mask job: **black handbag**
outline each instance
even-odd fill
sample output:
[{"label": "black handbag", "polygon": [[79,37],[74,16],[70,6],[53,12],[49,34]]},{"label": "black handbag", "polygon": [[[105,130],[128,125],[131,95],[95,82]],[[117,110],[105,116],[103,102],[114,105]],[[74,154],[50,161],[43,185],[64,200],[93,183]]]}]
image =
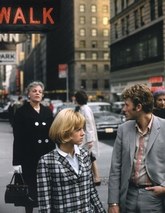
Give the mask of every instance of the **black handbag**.
[{"label": "black handbag", "polygon": [[[23,177],[21,173],[14,173],[10,182],[11,183],[6,186],[5,195],[4,200],[5,198],[5,203],[12,203],[16,204],[14,203],[25,204],[27,201],[28,203],[29,196],[28,191],[28,187],[25,183]],[[21,181],[21,182],[19,181],[15,181],[17,180],[18,176]],[[17,178],[16,177],[17,175]]]}]

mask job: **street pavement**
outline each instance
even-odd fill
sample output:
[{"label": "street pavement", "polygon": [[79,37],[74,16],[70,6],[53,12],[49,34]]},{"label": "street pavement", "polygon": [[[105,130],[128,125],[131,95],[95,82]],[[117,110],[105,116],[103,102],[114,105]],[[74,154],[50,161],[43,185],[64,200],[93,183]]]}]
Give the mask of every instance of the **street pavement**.
[{"label": "street pavement", "polygon": [[[5,204],[4,199],[4,194],[6,185],[10,182],[13,172],[13,168],[11,163],[12,161],[12,152],[13,138],[12,129],[10,125],[7,121],[0,121],[0,173],[0,213],[24,213],[25,211],[23,207],[16,207],[12,204]],[[104,143],[100,142],[99,141],[99,145],[100,155],[97,160],[100,173],[101,181],[102,181],[100,186],[96,186],[101,200],[107,212],[107,204],[108,178],[110,166],[112,147]],[[37,208],[35,208],[33,212],[34,213],[38,213]]]}]

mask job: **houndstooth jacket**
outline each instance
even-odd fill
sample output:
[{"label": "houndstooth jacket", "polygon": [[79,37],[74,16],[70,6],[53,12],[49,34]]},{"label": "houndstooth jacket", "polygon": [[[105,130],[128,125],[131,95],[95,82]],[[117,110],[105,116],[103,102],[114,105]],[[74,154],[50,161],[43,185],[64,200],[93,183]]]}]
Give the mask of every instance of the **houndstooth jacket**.
[{"label": "houndstooth jacket", "polygon": [[79,163],[79,172],[77,175],[74,170],[69,163],[64,157],[60,155],[56,149],[47,154],[42,156],[38,164],[37,173],[38,196],[39,210],[40,213],[88,213],[106,213],[99,198],[97,191],[94,186],[92,174],[91,169],[91,164],[89,154],[84,148],[80,148],[80,155],[77,155]]}]

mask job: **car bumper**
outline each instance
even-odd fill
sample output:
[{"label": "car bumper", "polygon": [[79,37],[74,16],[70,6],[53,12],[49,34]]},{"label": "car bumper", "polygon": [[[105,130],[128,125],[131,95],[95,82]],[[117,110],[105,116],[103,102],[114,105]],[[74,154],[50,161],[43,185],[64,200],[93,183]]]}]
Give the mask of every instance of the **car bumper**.
[{"label": "car bumper", "polygon": [[104,133],[111,134],[112,132],[112,134],[117,132],[118,127],[114,128],[115,127],[111,128],[113,127],[106,127],[102,128],[97,128],[97,132],[100,133]]}]

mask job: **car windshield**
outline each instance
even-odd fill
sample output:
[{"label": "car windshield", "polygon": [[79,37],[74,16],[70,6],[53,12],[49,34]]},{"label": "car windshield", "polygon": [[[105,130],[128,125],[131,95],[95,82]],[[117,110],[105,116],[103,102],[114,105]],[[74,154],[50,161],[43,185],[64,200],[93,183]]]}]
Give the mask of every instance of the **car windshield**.
[{"label": "car windshield", "polygon": [[105,121],[108,120],[119,120],[120,119],[121,121],[121,116],[118,114],[108,111],[101,111],[103,112],[99,111],[101,112],[96,112],[95,111],[94,116],[96,120],[100,120],[100,119]]},{"label": "car windshield", "polygon": [[104,111],[110,112],[110,105],[90,105],[90,107],[94,113],[101,112],[106,112]]},{"label": "car windshield", "polygon": [[[95,114],[94,115],[94,116],[96,120],[109,121],[115,121],[119,119],[119,117],[116,117],[112,115],[109,115],[105,114],[107,115],[102,114],[98,113],[100,114],[97,113]],[[120,120],[121,120],[121,119],[120,118]]]}]

